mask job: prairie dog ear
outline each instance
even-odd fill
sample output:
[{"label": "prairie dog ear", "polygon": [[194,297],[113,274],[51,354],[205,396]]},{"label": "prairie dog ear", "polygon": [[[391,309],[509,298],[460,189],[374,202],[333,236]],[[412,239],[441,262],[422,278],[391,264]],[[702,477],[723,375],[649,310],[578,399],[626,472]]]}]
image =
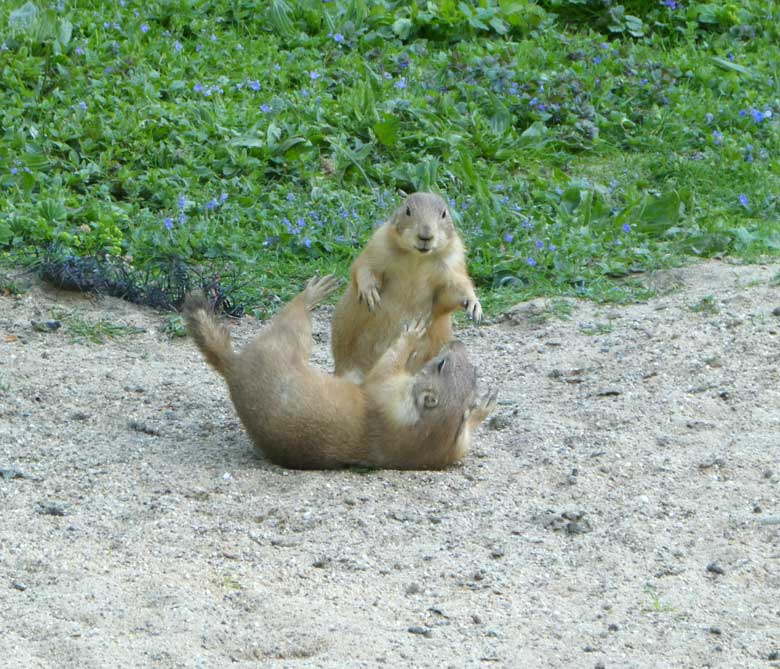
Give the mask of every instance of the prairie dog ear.
[{"label": "prairie dog ear", "polygon": [[430,391],[423,392],[423,404],[424,408],[428,409],[435,408],[439,403],[438,396],[437,398],[436,394]]}]

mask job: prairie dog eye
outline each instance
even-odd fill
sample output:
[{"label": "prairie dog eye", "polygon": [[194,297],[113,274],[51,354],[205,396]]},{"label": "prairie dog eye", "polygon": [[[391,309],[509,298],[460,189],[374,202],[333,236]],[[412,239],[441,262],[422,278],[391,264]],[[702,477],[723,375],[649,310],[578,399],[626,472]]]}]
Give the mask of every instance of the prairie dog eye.
[{"label": "prairie dog eye", "polygon": [[447,360],[446,356],[438,363],[437,368],[437,372],[440,373],[444,370]]},{"label": "prairie dog eye", "polygon": [[407,216],[411,216],[411,211],[410,207],[407,206],[406,210],[406,214]]},{"label": "prairie dog eye", "polygon": [[431,393],[425,393],[423,399],[423,404],[426,409],[435,408],[438,404],[438,398]]},{"label": "prairie dog eye", "polygon": [[447,211],[445,210],[443,210],[441,216],[442,219],[445,219],[447,214]]}]

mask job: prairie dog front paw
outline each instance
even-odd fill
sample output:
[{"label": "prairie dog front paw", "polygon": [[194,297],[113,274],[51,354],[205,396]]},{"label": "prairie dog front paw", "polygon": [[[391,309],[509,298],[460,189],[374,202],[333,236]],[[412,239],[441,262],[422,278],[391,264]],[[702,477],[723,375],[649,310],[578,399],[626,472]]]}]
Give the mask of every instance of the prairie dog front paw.
[{"label": "prairie dog front paw", "polygon": [[365,302],[369,311],[373,311],[380,305],[381,299],[378,283],[372,277],[372,279],[362,282],[358,286],[358,297],[360,302]]}]

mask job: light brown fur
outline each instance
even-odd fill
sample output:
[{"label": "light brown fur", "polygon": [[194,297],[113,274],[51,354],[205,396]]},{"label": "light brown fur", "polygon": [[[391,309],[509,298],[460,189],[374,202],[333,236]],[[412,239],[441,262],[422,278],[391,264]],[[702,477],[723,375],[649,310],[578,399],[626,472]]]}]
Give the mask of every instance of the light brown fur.
[{"label": "light brown fur", "polygon": [[437,354],[443,345],[453,338],[451,313],[461,307],[478,323],[482,318],[482,309],[467,271],[463,244],[452,221],[446,203],[440,196],[430,193],[414,193],[396,210],[389,220],[376,231],[351,267],[351,280],[335,310],[332,326],[332,346],[336,374],[362,379],[398,336],[404,323],[419,318],[431,319],[427,334],[427,347],[419,356],[418,364],[422,364]]},{"label": "light brown fur", "polygon": [[338,287],[332,276],[310,281],[304,290],[277,314],[263,332],[238,352],[233,351],[228,331],[216,321],[204,298],[189,295],[184,306],[187,328],[208,362],[225,378],[238,415],[259,450],[277,464],[293,468],[320,469],[359,465],[399,469],[440,469],[458,460],[468,451],[472,431],[495,406],[495,393],[481,398],[476,397],[476,376],[461,344],[457,343],[415,373],[410,371],[425,346],[425,325],[419,321],[403,331],[371,370],[360,387],[346,379],[323,374],[308,365],[312,342],[310,310]]}]

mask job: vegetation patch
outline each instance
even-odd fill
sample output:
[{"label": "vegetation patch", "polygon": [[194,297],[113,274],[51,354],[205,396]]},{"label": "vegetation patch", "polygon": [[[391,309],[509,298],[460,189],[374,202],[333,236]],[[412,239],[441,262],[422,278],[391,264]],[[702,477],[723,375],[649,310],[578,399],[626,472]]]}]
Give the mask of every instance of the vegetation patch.
[{"label": "vegetation patch", "polygon": [[346,273],[350,261],[399,200],[400,191],[433,189],[446,194],[469,247],[470,270],[489,308],[536,295],[572,295],[617,302],[636,300],[645,290],[631,275],[681,263],[686,257],[732,255],[748,260],[780,252],[779,11],[776,3],[715,1],[481,0],[396,3],[388,0],[272,0],[267,3],[189,0],[126,1],[62,0],[55,3],[7,2],[0,5],[0,119],[0,253],[13,263],[36,264],[51,281],[93,266],[102,273],[73,287],[117,294],[116,280],[133,283],[125,297],[162,307],[175,306],[183,273],[192,272],[218,284],[232,306],[271,311],[313,273]]}]

